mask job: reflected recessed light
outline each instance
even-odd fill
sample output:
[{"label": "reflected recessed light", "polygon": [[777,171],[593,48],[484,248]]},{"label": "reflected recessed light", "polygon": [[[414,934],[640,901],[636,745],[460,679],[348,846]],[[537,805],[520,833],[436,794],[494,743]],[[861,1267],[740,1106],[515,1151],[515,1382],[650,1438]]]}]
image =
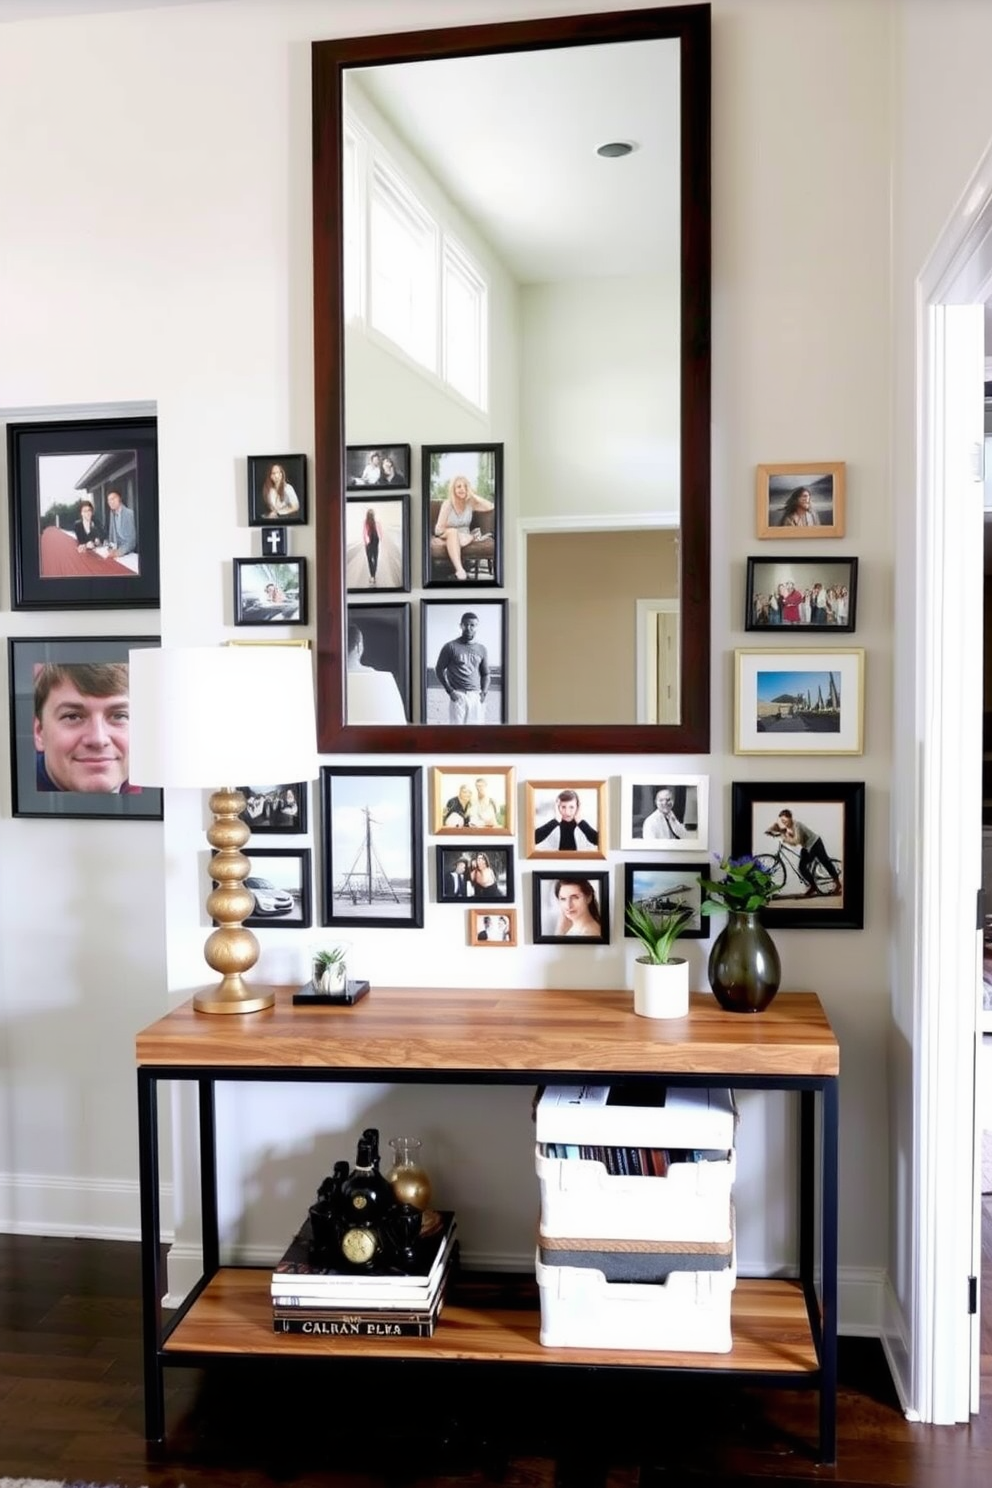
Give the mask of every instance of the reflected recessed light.
[{"label": "reflected recessed light", "polygon": [[599,156],[606,158],[619,158],[630,154],[637,148],[634,143],[626,141],[611,141],[598,146],[596,152]]}]

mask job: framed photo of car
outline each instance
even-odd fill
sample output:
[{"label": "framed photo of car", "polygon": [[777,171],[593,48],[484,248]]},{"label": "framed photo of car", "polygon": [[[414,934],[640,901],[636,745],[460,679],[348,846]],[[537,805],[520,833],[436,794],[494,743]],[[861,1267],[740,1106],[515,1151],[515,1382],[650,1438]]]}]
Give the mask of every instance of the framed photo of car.
[{"label": "framed photo of car", "polygon": [[514,897],[514,849],[487,842],[483,844],[437,844],[436,849],[436,889],[438,903],[476,904],[482,901],[510,902]]},{"label": "framed photo of car", "polygon": [[307,618],[306,559],[301,557],[283,559],[277,562],[248,558],[233,558],[234,597],[234,624],[238,626],[262,626],[270,624],[306,624]]},{"label": "framed photo of car", "polygon": [[241,785],[237,787],[245,797],[247,807],[240,817],[249,827],[253,835],[273,834],[294,835],[305,833],[307,826],[307,807],[308,785],[305,781],[289,784]]},{"label": "framed photo of car", "polygon": [[373,445],[346,445],[346,491],[368,491],[409,490],[411,483],[411,446],[407,444],[380,444]]},{"label": "framed photo of car", "polygon": [[418,766],[322,767],[320,774],[323,858],[322,923],[337,926],[378,926],[384,928],[422,928],[424,920],[422,803],[422,769]]},{"label": "framed photo of car", "polygon": [[606,871],[585,872],[581,869],[563,869],[559,873],[533,872],[532,879],[533,938],[535,944],[605,944],[610,942],[609,897],[609,875]]},{"label": "framed photo of car", "polygon": [[12,423],[7,428],[8,474],[11,526],[12,607],[16,610],[127,608],[157,607],[159,601],[158,463],[155,417]]},{"label": "framed photo of car", "polygon": [[421,446],[423,565],[423,587],[459,587],[465,584],[499,586],[502,582],[503,478],[502,474],[503,444]]},{"label": "framed photo of car", "polygon": [[780,634],[787,630],[815,633],[826,639],[830,634],[855,632],[856,625],[858,562],[857,557],[823,559],[779,557],[768,559],[748,556],[745,610],[745,630]]},{"label": "framed photo of car", "polygon": [[248,456],[247,464],[249,526],[256,527],[303,525],[307,522],[307,462],[305,454]]},{"label": "framed photo of car", "polygon": [[251,871],[243,882],[255,899],[255,909],[242,923],[253,928],[309,928],[312,922],[311,883],[311,849],[269,849],[253,848],[250,853]]},{"label": "framed photo of car", "polygon": [[345,503],[346,585],[348,593],[369,593],[409,592],[411,587],[410,536],[410,495],[383,495],[371,491],[367,496],[347,498]]},{"label": "framed photo of car", "polygon": [[[683,906],[692,910],[692,918],[679,933],[680,937],[707,938],[713,930],[701,914],[702,897],[701,877],[709,877],[712,865],[705,861],[673,864],[637,861],[623,863],[624,905],[637,904],[654,920]],[[626,923],[625,914],[624,937],[636,938]]]}]

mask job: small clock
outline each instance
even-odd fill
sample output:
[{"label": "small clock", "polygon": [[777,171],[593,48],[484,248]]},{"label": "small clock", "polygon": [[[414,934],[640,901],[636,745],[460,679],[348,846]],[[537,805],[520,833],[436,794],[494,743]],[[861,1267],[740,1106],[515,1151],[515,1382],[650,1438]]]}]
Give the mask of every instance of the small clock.
[{"label": "small clock", "polygon": [[376,1231],[370,1226],[357,1225],[344,1230],[341,1236],[340,1247],[342,1255],[351,1265],[362,1266],[370,1264],[378,1254],[381,1248],[380,1240]]}]

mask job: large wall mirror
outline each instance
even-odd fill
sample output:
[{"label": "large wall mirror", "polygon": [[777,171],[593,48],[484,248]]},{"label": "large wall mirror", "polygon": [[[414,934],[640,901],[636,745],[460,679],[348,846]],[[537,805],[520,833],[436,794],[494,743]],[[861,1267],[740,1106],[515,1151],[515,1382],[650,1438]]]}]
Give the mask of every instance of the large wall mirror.
[{"label": "large wall mirror", "polygon": [[[319,42],[313,46],[318,715],[321,750],[404,752],[707,752],[709,748],[710,252],[710,7],[692,5]],[[488,696],[476,706],[481,643],[488,669]]]}]

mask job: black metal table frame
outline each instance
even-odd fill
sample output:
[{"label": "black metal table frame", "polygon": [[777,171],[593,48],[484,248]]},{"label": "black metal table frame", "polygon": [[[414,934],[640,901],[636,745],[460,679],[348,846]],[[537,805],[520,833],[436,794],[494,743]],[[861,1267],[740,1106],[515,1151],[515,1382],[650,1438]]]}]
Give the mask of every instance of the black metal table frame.
[{"label": "black metal table frame", "polygon": [[[138,1067],[138,1116],[145,1414],[146,1440],[156,1444],[165,1440],[164,1367],[200,1367],[218,1361],[218,1354],[167,1353],[166,1341],[220,1267],[214,1086],[218,1081],[423,1084],[538,1085],[568,1082],[569,1071],[447,1069],[250,1067],[149,1065]],[[818,1461],[830,1467],[836,1460],[839,1077],[835,1076],[743,1075],[716,1072],[674,1073],[661,1069],[648,1074],[616,1070],[580,1072],[583,1083],[664,1078],[669,1085],[788,1091],[799,1093],[799,1274],[819,1368],[802,1375],[773,1371],[746,1371],[747,1382],[796,1389],[819,1389]],[[161,1080],[198,1085],[200,1180],[203,1274],[164,1326],[157,1094]],[[671,1366],[674,1373],[745,1374],[729,1364],[726,1371]],[[820,1161],[817,1165],[816,1094],[820,1094]],[[816,1288],[817,1227],[819,1231],[820,1290]],[[819,1172],[820,1224],[816,1224],[817,1168]]]}]

